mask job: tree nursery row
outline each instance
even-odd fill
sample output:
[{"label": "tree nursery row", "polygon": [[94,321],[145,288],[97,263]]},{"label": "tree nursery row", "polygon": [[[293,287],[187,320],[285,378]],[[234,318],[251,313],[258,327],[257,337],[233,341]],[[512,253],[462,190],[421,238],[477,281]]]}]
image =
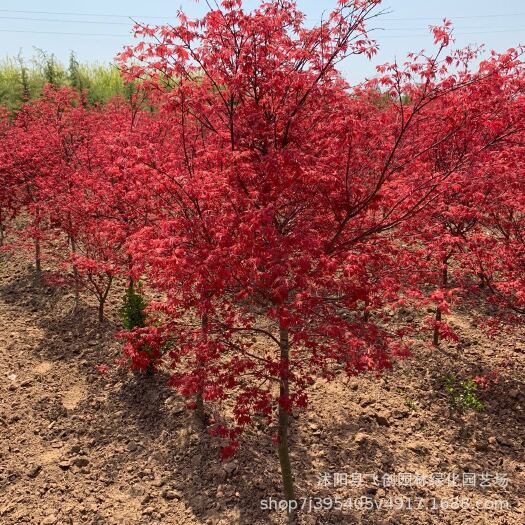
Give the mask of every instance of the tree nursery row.
[{"label": "tree nursery row", "polygon": [[252,12],[244,12],[240,0],[226,0],[195,22],[180,14],[178,26],[135,26],[138,43],[119,54],[118,63],[131,95],[102,104],[90,103],[85,91],[48,85],[41,97],[0,115],[0,218],[3,249],[25,253],[33,262],[36,278],[72,289],[78,302],[83,294],[97,301],[99,320],[104,323],[104,307],[117,282],[127,282],[125,327],[117,334],[122,340],[123,362],[145,374],[168,373],[170,385],[185,396],[208,430],[223,442],[222,456],[232,456],[242,444],[242,431],[262,420],[275,441],[286,500],[296,499],[288,441],[291,414],[307,409],[309,387],[319,379],[386,370],[398,359],[410,356],[416,325],[391,320],[399,308],[422,312],[427,342],[438,347],[442,339],[457,337],[447,320],[455,308],[472,308],[487,333],[519,327],[525,313],[525,79],[521,46],[498,54],[471,47],[453,51],[453,29],[448,21],[433,29],[434,49],[409,55],[405,61],[378,66],[376,77],[351,87],[337,68],[355,55],[375,56],[377,43],[367,28],[380,13],[378,0],[344,0],[317,26],[308,28],[293,1],[268,1]]}]

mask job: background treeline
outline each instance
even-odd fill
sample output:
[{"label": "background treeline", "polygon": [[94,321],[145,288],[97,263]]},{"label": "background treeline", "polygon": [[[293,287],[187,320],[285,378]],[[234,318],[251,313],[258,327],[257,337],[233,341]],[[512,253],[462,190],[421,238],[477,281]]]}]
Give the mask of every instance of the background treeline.
[{"label": "background treeline", "polygon": [[79,91],[86,91],[87,101],[91,103],[103,103],[116,96],[125,96],[129,91],[130,87],[125,84],[116,65],[112,64],[80,63],[72,52],[68,64],[61,63],[55,57],[37,49],[35,55],[30,59],[24,58],[21,54],[16,57],[7,57],[0,61],[0,104],[11,110],[18,108],[26,101],[39,97],[45,84],[52,84],[58,86],[69,86]]}]

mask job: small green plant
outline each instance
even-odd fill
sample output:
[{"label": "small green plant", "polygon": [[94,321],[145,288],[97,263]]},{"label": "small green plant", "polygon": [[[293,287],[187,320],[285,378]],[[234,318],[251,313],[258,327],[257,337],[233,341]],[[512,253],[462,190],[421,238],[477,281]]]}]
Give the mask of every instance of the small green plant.
[{"label": "small green plant", "polygon": [[418,409],[417,403],[413,400],[410,398],[406,398],[405,401],[405,406],[412,412],[416,412]]},{"label": "small green plant", "polygon": [[452,410],[462,412],[470,410],[474,410],[478,412],[485,410],[485,404],[479,399],[478,392],[478,386],[474,379],[459,380],[453,373],[445,377],[444,388],[448,396],[449,404]]},{"label": "small green plant", "polygon": [[[121,310],[121,316],[123,327],[127,330],[131,331],[137,328],[145,328],[147,316],[146,309],[147,305],[143,296],[135,290],[135,286],[133,281],[131,281],[125,293]],[[153,375],[155,370],[153,362],[151,358],[151,349],[147,344],[143,344],[140,351],[144,353],[144,357],[147,357],[147,364],[145,371],[148,376]],[[135,370],[142,370],[141,367]]]},{"label": "small green plant", "polygon": [[135,291],[134,283],[132,281],[127,289],[125,294],[121,311],[121,315],[123,327],[127,330],[132,330],[135,328],[141,328],[145,326],[147,315],[145,311],[147,305],[142,295]]}]

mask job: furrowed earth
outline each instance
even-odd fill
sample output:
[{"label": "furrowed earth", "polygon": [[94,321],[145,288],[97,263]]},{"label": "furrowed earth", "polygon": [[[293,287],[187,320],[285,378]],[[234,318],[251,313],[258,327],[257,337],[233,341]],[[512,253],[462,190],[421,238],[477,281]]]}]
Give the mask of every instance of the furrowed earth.
[{"label": "furrowed earth", "polygon": [[[95,307],[85,303],[77,316],[72,314],[73,296],[61,287],[35,284],[29,264],[18,257],[1,255],[0,278],[0,524],[177,524],[184,525],[271,524],[286,523],[286,513],[275,508],[282,496],[276,446],[263,426],[245,433],[236,458],[222,462],[219,456],[220,442],[200,427],[182,397],[166,385],[167,375],[139,376],[121,367],[113,367],[103,376],[95,367],[102,363],[113,363],[121,354],[114,333],[118,326],[119,295],[114,293],[106,325],[97,324]],[[519,525],[525,523],[525,386],[525,335],[523,331],[490,339],[466,311],[449,320],[460,336],[458,343],[445,343],[437,350],[421,339],[410,359],[404,360],[378,378],[372,375],[318,382],[311,390],[309,409],[293,419],[291,444],[299,504],[305,507],[298,518],[300,524],[366,524]],[[477,392],[486,410],[459,412],[452,409],[445,385],[447,374],[469,379],[499,369],[499,381]]]}]

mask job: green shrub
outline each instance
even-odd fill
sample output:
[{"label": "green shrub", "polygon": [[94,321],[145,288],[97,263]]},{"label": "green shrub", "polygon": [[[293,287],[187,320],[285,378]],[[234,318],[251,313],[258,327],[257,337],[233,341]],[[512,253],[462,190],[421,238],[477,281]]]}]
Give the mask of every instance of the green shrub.
[{"label": "green shrub", "polygon": [[485,405],[478,396],[478,384],[472,379],[459,380],[453,373],[445,377],[444,388],[448,396],[449,404],[452,410],[460,412],[464,412],[470,410],[474,410],[480,412],[486,409]]},{"label": "green shrub", "polygon": [[127,330],[132,330],[135,328],[141,328],[145,326],[147,315],[145,311],[147,305],[146,302],[141,294],[136,292],[133,282],[128,287],[125,294],[121,311],[121,315],[123,327]]}]

